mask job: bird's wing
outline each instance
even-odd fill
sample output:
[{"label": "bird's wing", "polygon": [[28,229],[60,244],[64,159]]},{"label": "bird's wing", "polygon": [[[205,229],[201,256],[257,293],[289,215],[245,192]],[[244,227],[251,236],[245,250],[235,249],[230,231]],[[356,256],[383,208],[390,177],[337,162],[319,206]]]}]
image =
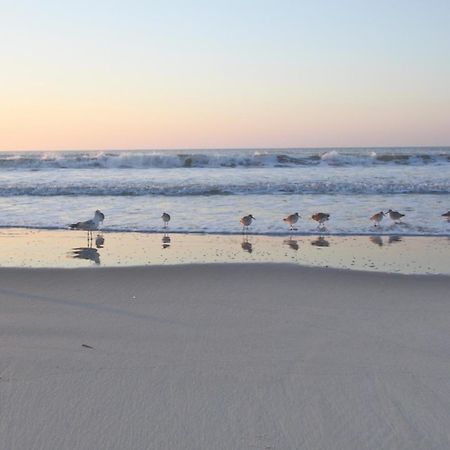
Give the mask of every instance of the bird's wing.
[{"label": "bird's wing", "polygon": [[76,228],[78,229],[87,230],[91,229],[96,228],[95,223],[93,220],[86,220],[88,221],[80,222],[78,223]]}]

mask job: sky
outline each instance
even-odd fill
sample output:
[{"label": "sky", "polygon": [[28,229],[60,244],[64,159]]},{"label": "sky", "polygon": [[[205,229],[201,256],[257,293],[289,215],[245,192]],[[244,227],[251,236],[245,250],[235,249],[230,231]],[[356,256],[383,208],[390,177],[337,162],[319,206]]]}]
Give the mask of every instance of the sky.
[{"label": "sky", "polygon": [[329,147],[338,146],[450,146],[450,2],[446,0],[407,0],[226,1],[46,0],[0,0],[0,151],[26,150],[113,149]]}]

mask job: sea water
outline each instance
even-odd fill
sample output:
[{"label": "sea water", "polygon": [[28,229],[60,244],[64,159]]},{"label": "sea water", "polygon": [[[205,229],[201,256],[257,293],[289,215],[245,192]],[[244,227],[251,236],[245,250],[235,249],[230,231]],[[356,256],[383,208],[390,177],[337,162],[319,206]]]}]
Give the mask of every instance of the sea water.
[{"label": "sea water", "polygon": [[[156,232],[162,230],[161,212],[166,211],[172,215],[171,232],[240,233],[239,217],[251,213],[256,219],[251,228],[252,232],[263,234],[283,234],[289,230],[282,219],[287,213],[300,212],[297,234],[317,234],[317,224],[309,217],[316,212],[331,213],[326,229],[327,234],[355,234],[450,235],[450,223],[440,216],[450,209],[450,148],[430,148],[316,149],[143,151],[63,152],[30,152],[0,153],[0,227],[65,228],[72,222],[91,218],[97,208],[107,216],[103,225],[104,230]],[[387,216],[380,227],[375,228],[369,219],[374,213],[392,208],[406,214],[402,224],[394,224]]]}]

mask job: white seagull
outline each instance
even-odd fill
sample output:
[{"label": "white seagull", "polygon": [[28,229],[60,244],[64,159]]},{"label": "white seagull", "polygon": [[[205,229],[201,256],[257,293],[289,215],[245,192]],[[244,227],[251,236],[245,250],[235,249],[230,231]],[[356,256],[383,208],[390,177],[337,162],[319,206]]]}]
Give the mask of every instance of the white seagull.
[{"label": "white seagull", "polygon": [[77,230],[82,230],[90,232],[97,230],[101,222],[103,222],[105,218],[105,216],[100,210],[96,210],[95,213],[94,218],[83,222],[79,222],[71,224],[69,228]]}]

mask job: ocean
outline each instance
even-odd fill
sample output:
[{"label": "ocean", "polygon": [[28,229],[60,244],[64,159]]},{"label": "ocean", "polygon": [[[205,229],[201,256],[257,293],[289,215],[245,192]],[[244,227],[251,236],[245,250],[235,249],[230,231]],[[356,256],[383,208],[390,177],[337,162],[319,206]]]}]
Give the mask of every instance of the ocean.
[{"label": "ocean", "polygon": [[[162,230],[161,212],[166,211],[172,215],[170,232],[240,234],[239,217],[250,213],[257,218],[251,228],[252,233],[275,235],[288,233],[288,228],[281,218],[290,213],[299,212],[301,216],[296,234],[317,234],[317,224],[310,219],[311,214],[321,211],[331,214],[325,233],[332,235],[358,235],[385,234],[450,236],[450,223],[440,216],[450,209],[450,147],[443,148],[289,149],[257,150],[253,149],[227,150],[60,152],[0,152],[0,227],[16,227],[62,229],[72,222],[91,218],[97,208],[107,216],[103,225],[104,230],[157,232]],[[390,208],[406,214],[402,224],[393,224],[388,217],[375,229],[368,218],[375,213]]]}]

